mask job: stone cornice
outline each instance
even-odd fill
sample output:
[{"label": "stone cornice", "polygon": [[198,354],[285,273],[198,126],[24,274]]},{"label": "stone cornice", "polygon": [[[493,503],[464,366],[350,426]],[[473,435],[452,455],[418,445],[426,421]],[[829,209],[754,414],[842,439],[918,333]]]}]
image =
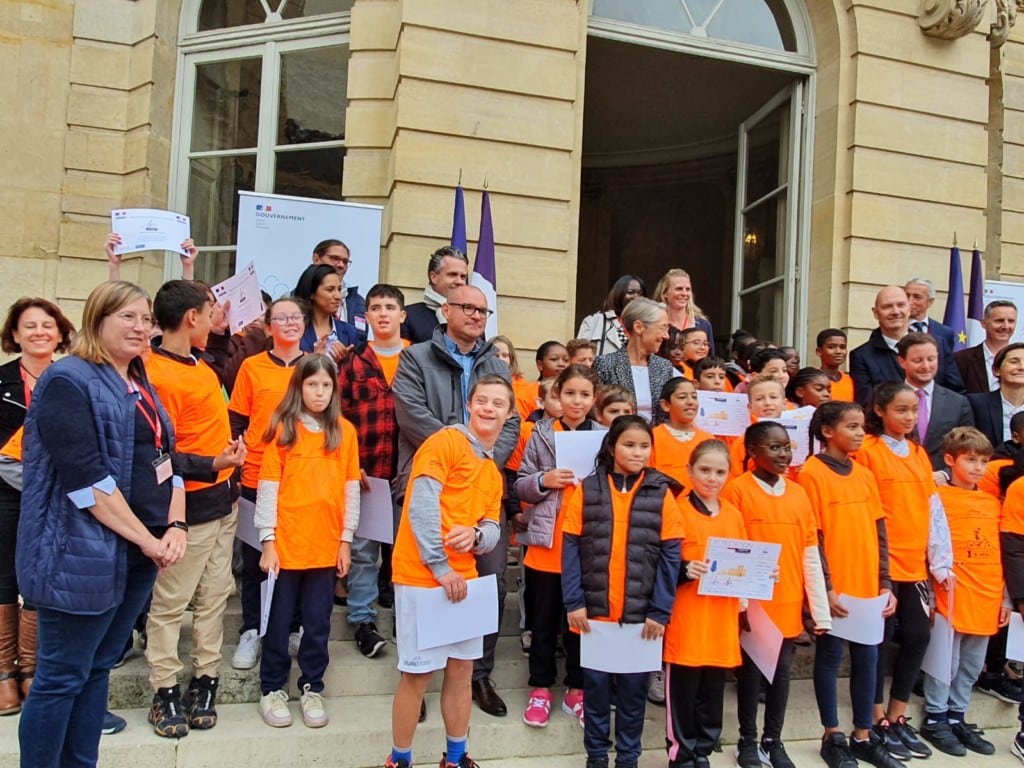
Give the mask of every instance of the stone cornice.
[{"label": "stone cornice", "polygon": [[[947,40],[954,40],[970,34],[978,25],[985,14],[988,0],[921,0],[918,21],[923,33],[929,36]],[[1006,0],[998,0],[1002,6],[1006,4]],[[1018,0],[1008,0],[1011,4]]]}]

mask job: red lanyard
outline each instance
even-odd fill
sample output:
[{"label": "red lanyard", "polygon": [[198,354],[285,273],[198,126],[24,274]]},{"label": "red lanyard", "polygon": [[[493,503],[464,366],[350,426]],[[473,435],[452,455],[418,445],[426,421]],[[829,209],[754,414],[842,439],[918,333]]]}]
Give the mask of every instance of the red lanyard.
[{"label": "red lanyard", "polygon": [[[140,399],[136,403],[138,408],[153,431],[155,438],[155,445],[158,455],[162,453],[162,426],[159,417],[159,413],[155,402],[152,396],[143,386],[136,385]],[[152,413],[143,406],[143,400],[152,411]]]}]

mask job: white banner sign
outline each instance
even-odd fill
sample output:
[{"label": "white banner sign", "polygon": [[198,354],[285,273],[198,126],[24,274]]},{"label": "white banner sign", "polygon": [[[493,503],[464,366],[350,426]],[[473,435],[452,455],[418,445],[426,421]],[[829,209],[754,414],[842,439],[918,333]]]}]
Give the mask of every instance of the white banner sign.
[{"label": "white banner sign", "polygon": [[243,268],[252,260],[262,288],[275,299],[292,291],[304,269],[312,263],[313,247],[325,239],[339,239],[348,246],[352,260],[345,278],[347,286],[357,286],[362,296],[380,279],[380,255],[382,208],[378,206],[240,191],[236,264]]}]

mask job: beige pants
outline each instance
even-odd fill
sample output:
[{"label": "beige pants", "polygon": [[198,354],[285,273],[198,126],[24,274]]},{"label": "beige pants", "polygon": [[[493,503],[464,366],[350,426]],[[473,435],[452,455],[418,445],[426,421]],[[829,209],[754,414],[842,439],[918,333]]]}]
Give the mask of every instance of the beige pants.
[{"label": "beige pants", "polygon": [[191,661],[195,678],[203,675],[218,676],[222,658],[223,628],[223,613],[233,587],[231,568],[233,544],[237,522],[237,508],[224,518],[190,527],[187,536],[187,549],[183,560],[176,565],[162,570],[155,583],[147,623],[147,646],[146,655],[150,668],[150,683],[153,689],[173,686],[183,668],[178,652],[179,635],[184,612],[194,596]]}]

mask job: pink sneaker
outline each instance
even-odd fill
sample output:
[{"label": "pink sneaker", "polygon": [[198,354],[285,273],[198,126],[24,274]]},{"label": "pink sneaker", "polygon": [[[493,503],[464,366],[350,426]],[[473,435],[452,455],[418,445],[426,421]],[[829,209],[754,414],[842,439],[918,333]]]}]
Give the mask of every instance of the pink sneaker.
[{"label": "pink sneaker", "polygon": [[527,707],[524,713],[523,720],[526,725],[533,727],[542,728],[548,725],[550,712],[552,701],[552,695],[549,689],[538,688],[531,691]]},{"label": "pink sneaker", "polygon": [[562,703],[562,710],[567,714],[576,718],[582,728],[584,725],[584,717],[583,694],[582,690],[571,692],[567,690]]}]

